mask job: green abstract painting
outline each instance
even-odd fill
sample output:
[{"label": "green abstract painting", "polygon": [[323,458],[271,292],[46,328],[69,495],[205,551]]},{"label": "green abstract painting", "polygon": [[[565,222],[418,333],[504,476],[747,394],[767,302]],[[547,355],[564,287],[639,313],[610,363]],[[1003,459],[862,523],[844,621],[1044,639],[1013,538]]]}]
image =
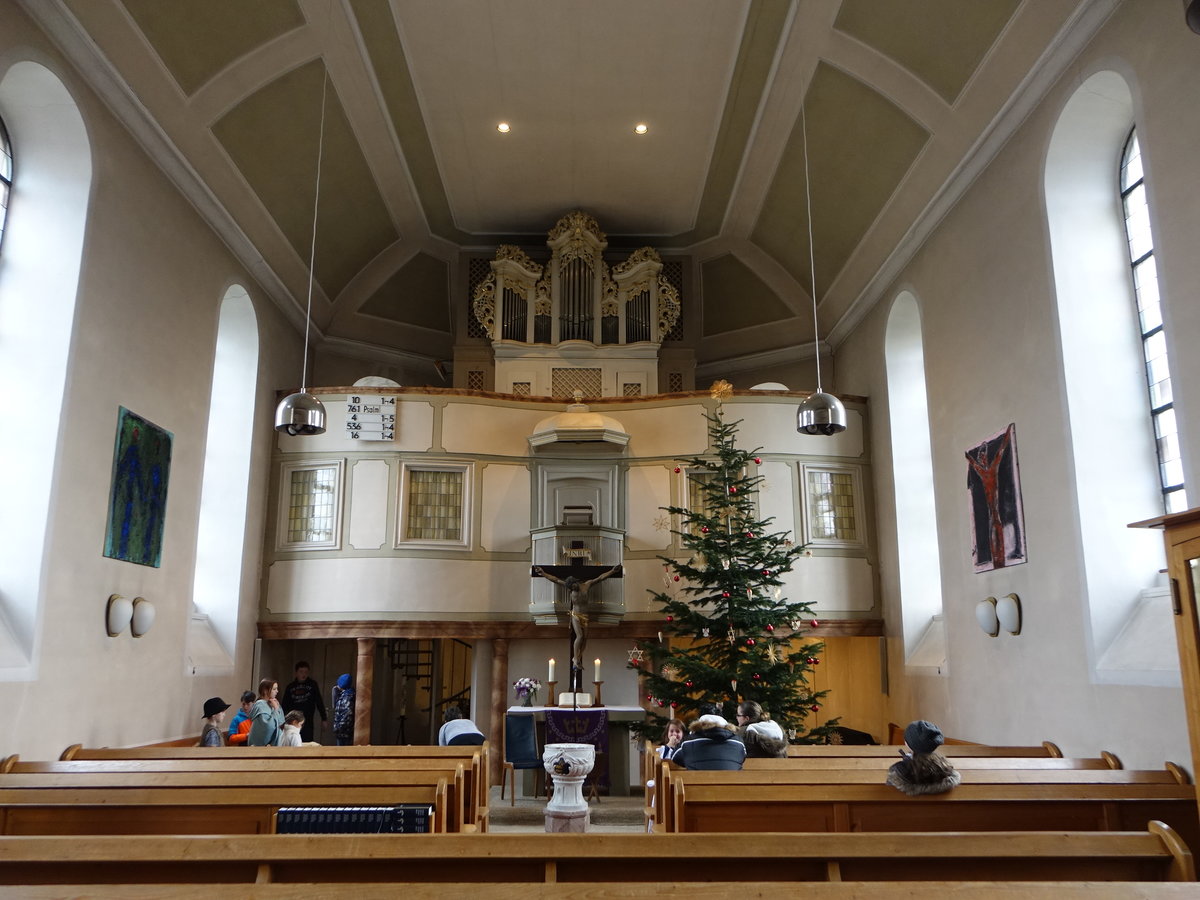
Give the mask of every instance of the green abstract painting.
[{"label": "green abstract painting", "polygon": [[174,435],[123,407],[119,408],[104,556],[152,567],[160,567],[173,436]]}]

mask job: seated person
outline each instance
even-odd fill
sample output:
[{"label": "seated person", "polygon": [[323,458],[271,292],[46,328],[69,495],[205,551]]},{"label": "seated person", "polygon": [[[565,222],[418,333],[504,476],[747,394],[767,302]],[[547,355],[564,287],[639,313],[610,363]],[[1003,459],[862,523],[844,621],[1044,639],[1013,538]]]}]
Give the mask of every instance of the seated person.
[{"label": "seated person", "polygon": [[279,741],[279,746],[283,747],[320,746],[319,742],[303,740],[301,731],[305,722],[305,717],[302,711],[294,709],[288,712],[284,718],[284,722]]},{"label": "seated person", "polygon": [[760,718],[760,720],[746,726],[742,739],[746,749],[746,758],[783,758],[787,756],[787,741],[781,728],[777,723],[767,718]]},{"label": "seated person", "polygon": [[681,720],[672,718],[667,723],[664,734],[664,743],[657,748],[658,756],[664,759],[672,759],[684,739],[686,727]]},{"label": "seated person", "polygon": [[746,755],[746,747],[736,736],[736,728],[719,715],[703,715],[689,726],[690,737],[683,742],[672,758],[672,762],[684,768],[698,770],[740,770]]},{"label": "seated person", "polygon": [[229,707],[220,697],[214,697],[205,701],[203,708],[203,716],[205,722],[199,742],[199,746],[206,747],[219,747],[224,746],[220,731],[220,725],[224,718],[225,712]]},{"label": "seated person", "polygon": [[482,733],[473,722],[463,716],[462,710],[456,706],[448,706],[444,713],[444,723],[439,730],[438,741],[438,746],[482,745],[485,739]]},{"label": "seated person", "polygon": [[922,720],[916,720],[905,728],[905,742],[912,751],[912,756],[907,756],[902,748],[899,753],[905,758],[889,767],[886,782],[909,796],[942,793],[950,790],[960,784],[961,776],[942,755],[935,752],[944,740],[941,730],[935,724]]},{"label": "seated person", "polygon": [[241,695],[240,708],[231,721],[228,731],[228,744],[232,746],[246,746],[249,733],[252,723],[251,713],[256,699],[256,694],[251,691],[246,691]]}]

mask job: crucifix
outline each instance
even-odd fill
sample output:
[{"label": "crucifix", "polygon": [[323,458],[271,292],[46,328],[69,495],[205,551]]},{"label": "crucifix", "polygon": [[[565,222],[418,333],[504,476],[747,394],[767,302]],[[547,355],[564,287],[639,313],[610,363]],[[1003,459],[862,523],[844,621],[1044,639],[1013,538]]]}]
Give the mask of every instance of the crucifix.
[{"label": "crucifix", "polygon": [[[570,691],[582,692],[583,653],[586,646],[590,611],[589,607],[588,592],[593,585],[614,575],[621,577],[622,573],[620,564],[610,567],[585,565],[586,551],[582,546],[582,542],[576,541],[567,549],[572,564],[564,566],[533,566],[532,573],[566,589],[567,611],[571,628],[570,648],[571,670]],[[574,555],[569,552],[576,549],[585,551]]]}]

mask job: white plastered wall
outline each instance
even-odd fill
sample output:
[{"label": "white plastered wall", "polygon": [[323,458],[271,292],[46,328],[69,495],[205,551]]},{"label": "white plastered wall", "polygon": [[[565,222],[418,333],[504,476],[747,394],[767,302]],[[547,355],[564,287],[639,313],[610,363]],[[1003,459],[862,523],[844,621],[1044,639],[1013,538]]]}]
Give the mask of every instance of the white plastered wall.
[{"label": "white plastered wall", "polygon": [[[31,59],[51,70],[61,80],[79,108],[92,150],[93,176],[45,545],[46,560],[33,680],[0,681],[0,709],[4,709],[4,752],[53,759],[70,743],[119,746],[197,734],[201,704],[209,696],[233,697],[248,685],[258,601],[256,572],[261,549],[274,389],[292,382],[299,365],[299,338],[186,201],[58,55],[51,44],[12,3],[0,7],[0,61]],[[236,662],[233,674],[199,678],[185,675],[186,635],[190,611],[198,509],[214,350],[221,297],[234,283],[246,285],[254,302],[263,348],[259,363],[258,426],[252,457]],[[118,406],[123,405],[174,434],[161,568],[145,567],[102,557]],[[150,599],[157,608],[157,621],[145,637],[107,637],[104,626],[105,601],[111,593]],[[15,208],[8,227],[21,227]]]},{"label": "white plastered wall", "polygon": [[[1200,310],[1191,300],[1200,284],[1200,259],[1193,242],[1200,229],[1200,186],[1194,176],[1195,147],[1200,144],[1200,122],[1190,85],[1198,74],[1198,38],[1184,27],[1177,2],[1124,3],[886,292],[886,301],[908,288],[921,299],[950,676],[927,677],[905,669],[901,645],[890,441],[883,352],[888,302],[880,303],[838,350],[838,390],[875,397],[872,420],[884,616],[889,635],[890,717],[899,723],[918,716],[939,721],[949,735],[999,744],[1055,740],[1069,757],[1113,750],[1131,767],[1160,767],[1165,759],[1189,761],[1181,692],[1178,688],[1096,684],[1089,652],[1089,621],[1063,377],[1055,309],[1055,288],[1042,192],[1047,148],[1059,113],[1076,88],[1097,70],[1115,67],[1131,80],[1138,129],[1158,187],[1154,197],[1160,271],[1173,331],[1172,364],[1178,358],[1178,404],[1187,475],[1194,478],[1200,437],[1200,402],[1187,390],[1200,376],[1200,359],[1185,350],[1200,330]],[[1011,422],[1016,422],[1029,563],[983,574],[971,573],[964,450]],[[1013,592],[1023,599],[1023,634],[988,638],[974,621],[974,604],[981,599]]]}]

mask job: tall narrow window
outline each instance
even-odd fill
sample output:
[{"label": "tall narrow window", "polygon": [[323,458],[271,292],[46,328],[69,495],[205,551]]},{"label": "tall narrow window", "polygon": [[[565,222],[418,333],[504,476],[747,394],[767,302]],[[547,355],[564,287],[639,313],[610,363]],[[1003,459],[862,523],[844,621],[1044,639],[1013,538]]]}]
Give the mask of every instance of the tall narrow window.
[{"label": "tall narrow window", "polygon": [[[193,582],[193,599],[198,615],[205,616],[228,659],[220,662],[231,665],[236,649],[238,614],[242,595],[244,547],[258,376],[259,338],[253,303],[244,288],[235,284],[227,290],[220,307],[214,358],[197,535],[196,566]],[[200,635],[189,634],[189,656],[194,667],[205,642]],[[210,653],[206,657],[210,666],[218,655]]]},{"label": "tall narrow window", "polygon": [[11,144],[8,133],[3,121],[0,119],[0,246],[2,246],[3,236],[12,184],[13,160]]},{"label": "tall narrow window", "polygon": [[896,298],[888,319],[885,343],[885,356],[895,498],[899,586],[906,664],[942,671],[946,657],[945,639],[942,624],[942,593],[929,408],[925,372],[921,315],[916,297],[906,290]]},{"label": "tall narrow window", "polygon": [[1168,514],[1188,509],[1175,416],[1166,342],[1159,295],[1156,264],[1142,160],[1135,128],[1130,134],[1123,150],[1120,168],[1120,187],[1141,339],[1158,460],[1159,478],[1164,497],[1164,508]]},{"label": "tall narrow window", "polygon": [[[12,134],[5,134],[3,159],[5,207],[11,185],[15,216],[3,236],[3,264],[0,268],[0,372],[6,423],[36,423],[38,440],[0,440],[0,470],[11,475],[6,481],[6,509],[20,513],[0,515],[0,681],[36,679],[41,616],[50,606],[44,578],[54,565],[44,560],[53,525],[71,517],[52,513],[69,501],[56,488],[55,471],[92,175],[91,142],[76,104],[59,77],[37,62],[4,62],[0,71],[0,113]],[[8,158],[10,135],[16,139],[19,152],[15,171]]]}]

